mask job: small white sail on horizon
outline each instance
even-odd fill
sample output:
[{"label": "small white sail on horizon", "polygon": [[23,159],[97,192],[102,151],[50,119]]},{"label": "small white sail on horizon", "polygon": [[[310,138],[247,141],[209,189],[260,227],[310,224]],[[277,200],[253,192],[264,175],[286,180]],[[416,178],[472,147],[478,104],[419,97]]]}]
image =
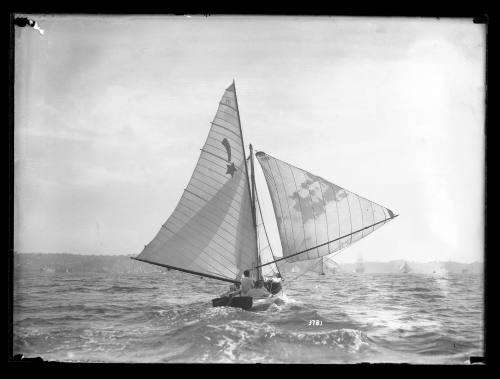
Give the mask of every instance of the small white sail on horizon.
[{"label": "small white sail on horizon", "polygon": [[407,262],[405,261],[400,267],[399,269],[400,273],[410,273],[411,271],[411,269]]}]

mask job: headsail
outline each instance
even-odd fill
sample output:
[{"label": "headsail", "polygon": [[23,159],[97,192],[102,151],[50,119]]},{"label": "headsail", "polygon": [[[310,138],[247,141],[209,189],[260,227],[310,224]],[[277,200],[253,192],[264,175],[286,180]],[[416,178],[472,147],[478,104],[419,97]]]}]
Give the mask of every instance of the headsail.
[{"label": "headsail", "polygon": [[271,197],[280,235],[283,254],[287,262],[316,259],[335,252],[363,238],[396,216],[392,211],[308,172],[284,162],[262,152],[257,152],[256,156],[263,170]]},{"label": "headsail", "polygon": [[257,244],[255,227],[253,223],[249,185],[234,82],[224,93],[192,176],[176,208],[157,234],[136,259],[155,264],[170,266],[185,271],[203,274],[217,278],[234,279],[240,276],[243,270],[257,266]]}]

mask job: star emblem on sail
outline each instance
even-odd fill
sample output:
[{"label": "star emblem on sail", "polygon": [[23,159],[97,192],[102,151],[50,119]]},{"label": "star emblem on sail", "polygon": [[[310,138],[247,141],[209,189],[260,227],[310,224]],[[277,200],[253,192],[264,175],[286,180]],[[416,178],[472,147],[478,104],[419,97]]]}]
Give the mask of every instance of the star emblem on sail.
[{"label": "star emblem on sail", "polygon": [[234,162],[231,162],[231,147],[229,141],[225,137],[221,142],[224,147],[225,147],[227,153],[228,159],[227,157],[227,162],[230,162],[230,164],[227,164],[227,169],[226,174],[230,174],[232,178],[234,176],[234,172],[237,170],[234,164]]}]

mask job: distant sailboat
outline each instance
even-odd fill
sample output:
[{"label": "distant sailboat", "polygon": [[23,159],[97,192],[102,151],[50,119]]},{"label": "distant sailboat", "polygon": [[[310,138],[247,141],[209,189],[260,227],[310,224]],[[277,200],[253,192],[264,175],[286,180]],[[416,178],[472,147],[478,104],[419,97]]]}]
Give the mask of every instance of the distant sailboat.
[{"label": "distant sailboat", "polygon": [[441,263],[438,267],[433,270],[433,275],[437,277],[445,277],[448,275],[448,271]]},{"label": "distant sailboat", "polygon": [[411,272],[411,268],[410,267],[407,263],[408,262],[405,262],[400,266],[399,271],[401,273],[405,273],[403,274],[409,273]]},{"label": "distant sailboat", "polygon": [[[359,196],[320,177],[259,151],[255,155],[261,166],[271,198],[279,232],[283,256],[276,258],[272,252],[266,253],[270,246],[266,231],[258,229],[263,223],[255,185],[254,154],[250,144],[250,156],[246,158],[234,81],[224,92],[192,176],[176,208],[152,240],[135,259],[144,262],[183,272],[239,285],[244,271],[249,270],[257,281],[264,281],[265,288],[272,294],[271,300],[242,295],[225,295],[212,300],[213,306],[228,306],[249,309],[262,303],[271,301],[282,292],[280,280],[276,280],[280,264],[319,259],[342,249],[363,238],[397,216],[391,210]],[[261,244],[260,240],[267,240],[267,244]]]},{"label": "distant sailboat", "polygon": [[321,275],[325,275],[324,264],[324,257],[319,258],[320,260],[320,262],[319,266],[320,266],[319,270],[319,274]]},{"label": "distant sailboat", "polygon": [[338,263],[330,259],[327,258],[323,260],[324,268],[325,268],[327,272],[334,274],[342,271],[342,269]]},{"label": "distant sailboat", "polygon": [[354,270],[355,273],[363,273],[365,272],[365,268],[363,262],[361,258],[359,258],[356,264],[356,266]]}]

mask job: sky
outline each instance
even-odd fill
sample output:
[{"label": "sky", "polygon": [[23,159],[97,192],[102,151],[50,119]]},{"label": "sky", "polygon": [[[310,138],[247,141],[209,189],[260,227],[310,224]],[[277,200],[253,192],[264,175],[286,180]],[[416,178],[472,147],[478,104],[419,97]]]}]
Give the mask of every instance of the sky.
[{"label": "sky", "polygon": [[[246,144],[328,180],[394,211],[400,216],[338,255],[338,262],[351,262],[361,257],[367,261],[483,261],[484,201],[485,27],[464,19],[382,18],[351,17],[175,16],[70,16],[30,15],[44,32],[30,28],[15,28],[15,149],[14,250],[21,252],[68,252],[86,254],[139,254],[172,212],[190,178],[223,92],[235,80],[243,133]],[[262,173],[257,167],[257,185],[274,251],[280,249],[276,223]]]}]

